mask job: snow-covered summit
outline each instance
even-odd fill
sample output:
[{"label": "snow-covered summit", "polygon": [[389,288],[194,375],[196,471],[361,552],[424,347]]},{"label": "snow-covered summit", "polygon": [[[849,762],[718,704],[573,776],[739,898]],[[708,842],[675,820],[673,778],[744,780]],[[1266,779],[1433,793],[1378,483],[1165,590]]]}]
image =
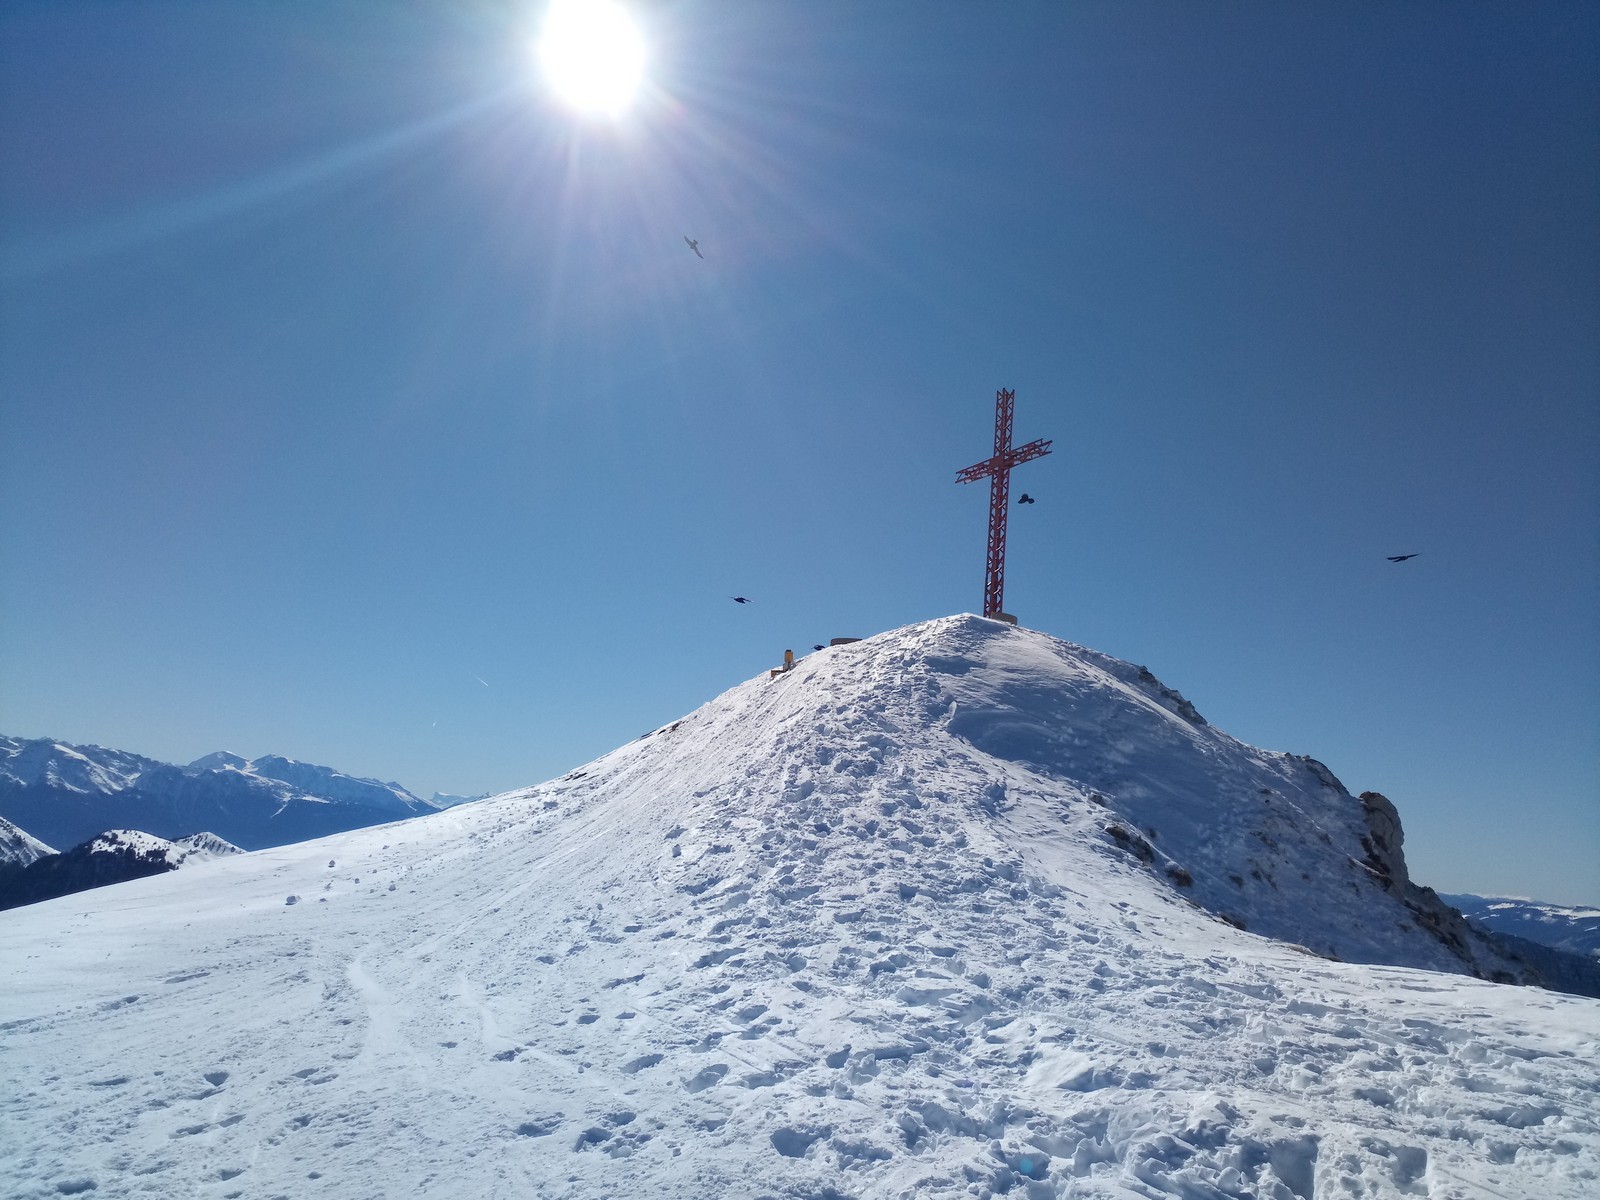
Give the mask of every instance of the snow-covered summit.
[{"label": "snow-covered summit", "polygon": [[123,853],[160,860],[166,869],[175,869],[191,861],[197,862],[244,853],[240,848],[209,832],[203,832],[175,840],[169,840],[138,830],[107,830],[74,849],[90,853]]},{"label": "snow-covered summit", "polygon": [[[1145,671],[1038,634],[958,616],[811,655],[781,677],[761,676],[556,781],[419,818],[19,909],[0,924],[0,957],[31,968],[0,995],[0,1113],[24,1153],[0,1159],[0,1191],[18,1193],[483,1196],[955,1200],[1190,1197],[1322,1200],[1416,1196],[1586,1198],[1600,1172],[1600,1097],[1592,1075],[1600,1002],[1471,978],[1468,965],[1498,970],[1486,941],[1463,955],[1412,909],[1391,806],[1351,796],[1314,761],[1252,749],[1211,728]],[[93,1108],[98,1137],[74,1136],[72,1120]]]},{"label": "snow-covered summit", "polygon": [[1348,961],[1387,962],[1510,979],[1525,973],[1407,880],[1395,809],[1375,792],[1353,798],[1325,766],[1307,757],[1255,749],[1210,726],[1190,703],[1142,667],[1038,633],[969,615],[932,621],[812,655],[773,681],[762,675],[658,733],[648,751],[625,751],[676,775],[688,759],[715,758],[721,778],[696,799],[785,820],[858,821],[871,826],[874,839],[894,825],[882,818],[909,808],[971,819],[988,828],[1024,821],[1028,833],[992,850],[1019,877],[1047,850],[1114,860],[1140,872],[1140,887],[1195,903],[1234,925]]},{"label": "snow-covered summit", "polygon": [[229,751],[216,751],[193,761],[187,765],[192,770],[249,770],[251,760]]}]

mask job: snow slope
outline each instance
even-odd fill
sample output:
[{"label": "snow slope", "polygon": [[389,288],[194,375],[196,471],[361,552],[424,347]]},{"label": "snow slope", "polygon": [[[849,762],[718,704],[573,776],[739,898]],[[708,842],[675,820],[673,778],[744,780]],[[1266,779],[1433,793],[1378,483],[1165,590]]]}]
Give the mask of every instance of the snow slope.
[{"label": "snow slope", "polygon": [[353,777],[332,769],[272,755],[249,761],[229,752],[214,753],[183,767],[97,746],[74,746],[45,739],[25,740],[0,736],[0,814],[36,837],[57,846],[75,846],[107,829],[140,829],[165,839],[178,839],[206,829],[247,850],[279,845],[437,810],[397,784]]},{"label": "snow slope", "polygon": [[1412,911],[1392,872],[1371,867],[1372,813],[1309,761],[1250,749],[1212,729],[1146,672],[1040,635],[964,616],[910,627],[806,658],[789,676],[750,680],[685,718],[549,784],[402,823],[260,852],[18,910],[0,918],[0,955],[21,969],[0,998],[0,1191],[12,1196],[577,1197],[954,1197],[1589,1198],[1600,1183],[1600,1002],[1472,978],[1466,967],[1516,970],[1486,942],[1458,950]]}]

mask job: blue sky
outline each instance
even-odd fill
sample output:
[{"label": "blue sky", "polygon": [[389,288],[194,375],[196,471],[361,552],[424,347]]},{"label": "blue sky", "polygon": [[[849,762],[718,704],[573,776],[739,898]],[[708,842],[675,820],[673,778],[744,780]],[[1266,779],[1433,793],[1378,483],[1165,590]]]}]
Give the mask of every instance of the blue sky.
[{"label": "blue sky", "polygon": [[1054,454],[1018,469],[1012,487],[1039,500],[1012,513],[1006,604],[1026,625],[1145,664],[1238,738],[1324,760],[1352,790],[1382,790],[1400,807],[1414,876],[1439,888],[1600,903],[1600,8],[1584,3],[666,3],[638,5],[653,59],[640,101],[617,122],[578,117],[553,101],[531,65],[538,4],[186,2],[8,4],[0,19],[0,732],[98,743],[183,762],[215,749],[291,755],[431,792],[498,791],[547,779],[654,727],[812,643],[981,607],[987,492],[953,476],[990,452],[995,389],[1017,390],[1017,441],[1053,437]]}]

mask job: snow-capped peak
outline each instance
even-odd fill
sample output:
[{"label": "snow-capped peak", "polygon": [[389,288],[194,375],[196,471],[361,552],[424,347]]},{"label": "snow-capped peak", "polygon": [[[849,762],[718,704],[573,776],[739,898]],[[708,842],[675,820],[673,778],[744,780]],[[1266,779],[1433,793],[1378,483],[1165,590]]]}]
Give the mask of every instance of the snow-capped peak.
[{"label": "snow-capped peak", "polygon": [[54,849],[4,818],[0,818],[0,864],[25,866],[38,859],[55,853]]},{"label": "snow-capped peak", "polygon": [[247,758],[227,751],[217,751],[199,758],[188,764],[189,770],[247,770],[251,764]]}]

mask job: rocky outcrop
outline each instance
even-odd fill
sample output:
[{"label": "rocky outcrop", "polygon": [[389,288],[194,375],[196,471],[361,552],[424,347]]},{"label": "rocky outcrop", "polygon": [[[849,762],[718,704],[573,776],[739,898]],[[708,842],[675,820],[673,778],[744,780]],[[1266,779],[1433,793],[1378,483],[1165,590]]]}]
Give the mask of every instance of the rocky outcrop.
[{"label": "rocky outcrop", "polygon": [[1403,852],[1403,830],[1398,812],[1390,801],[1379,792],[1365,791],[1359,797],[1369,831],[1360,840],[1367,853],[1365,864],[1391,894],[1403,898],[1410,883]]},{"label": "rocky outcrop", "polygon": [[[1537,984],[1557,990],[1600,997],[1600,965],[1580,957],[1536,945],[1522,939],[1489,932],[1469,922],[1462,913],[1445,902],[1432,888],[1418,886],[1410,881],[1403,853],[1403,830],[1397,808],[1381,793],[1366,791],[1359,796],[1368,831],[1360,840],[1367,854],[1364,864],[1384,889],[1404,903],[1415,923],[1438,939],[1477,976],[1499,982]],[[1508,958],[1521,972],[1510,971],[1503,965]]]}]

